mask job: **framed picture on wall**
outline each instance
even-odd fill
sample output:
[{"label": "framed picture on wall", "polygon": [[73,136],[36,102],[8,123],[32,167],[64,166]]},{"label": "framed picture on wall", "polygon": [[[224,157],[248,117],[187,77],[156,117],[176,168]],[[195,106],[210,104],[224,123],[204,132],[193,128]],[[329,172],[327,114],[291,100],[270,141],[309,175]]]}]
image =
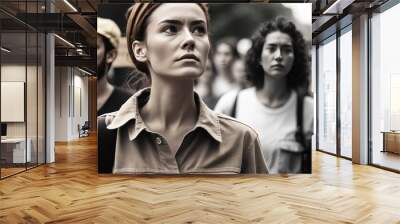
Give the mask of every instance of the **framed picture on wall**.
[{"label": "framed picture on wall", "polygon": [[25,96],[25,82],[10,82],[2,81],[1,84],[1,122],[24,122],[25,106],[24,108]]},{"label": "framed picture on wall", "polygon": [[[281,173],[311,173],[311,138],[313,130],[313,99],[309,96],[311,33],[311,4],[276,4],[254,3],[228,4],[182,3],[137,3],[132,4],[99,4],[97,17],[98,71],[98,107],[103,111],[98,118],[98,173],[129,174],[272,174]],[[130,69],[112,69],[119,51],[126,55],[127,50],[131,64],[119,63]],[[132,80],[146,79],[146,85],[132,92],[125,84]],[[124,82],[113,82],[111,77],[127,77]],[[119,50],[120,41],[126,41],[122,46],[128,49]],[[269,101],[273,92],[278,101]]]}]

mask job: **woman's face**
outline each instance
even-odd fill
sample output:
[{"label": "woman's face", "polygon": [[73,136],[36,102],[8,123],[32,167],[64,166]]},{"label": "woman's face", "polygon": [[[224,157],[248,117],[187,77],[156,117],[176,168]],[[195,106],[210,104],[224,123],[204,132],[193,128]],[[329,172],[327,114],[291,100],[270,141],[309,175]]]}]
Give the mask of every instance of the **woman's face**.
[{"label": "woman's face", "polygon": [[197,4],[185,3],[176,4],[170,3],[168,4],[163,4],[156,8],[148,18],[148,26],[146,27],[144,44],[146,59],[150,72],[157,75],[164,76],[186,78],[198,78],[204,71],[210,46],[208,34],[207,19],[202,9]]},{"label": "woman's face", "polygon": [[295,59],[294,55],[294,51],[291,37],[287,34],[279,31],[275,31],[268,34],[265,38],[265,42],[262,51],[260,59],[260,63],[264,70],[266,75],[276,78],[280,78],[285,77],[289,73],[292,68]]},{"label": "woman's face", "polygon": [[234,58],[234,56],[231,48],[230,45],[229,45],[225,43],[222,43],[217,46],[214,57],[215,66],[219,69],[228,69],[231,64]]},{"label": "woman's face", "polygon": [[232,67],[232,73],[235,81],[240,84],[245,83],[246,83],[246,75],[245,64],[243,60],[241,59],[237,59],[239,60],[234,61]]}]

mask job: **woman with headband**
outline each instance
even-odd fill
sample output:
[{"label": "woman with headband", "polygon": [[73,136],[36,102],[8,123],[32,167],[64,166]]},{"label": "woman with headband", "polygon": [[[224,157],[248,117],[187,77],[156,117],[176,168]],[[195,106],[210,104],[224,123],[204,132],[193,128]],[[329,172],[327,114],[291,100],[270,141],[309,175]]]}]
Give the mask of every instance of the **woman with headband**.
[{"label": "woman with headband", "polygon": [[[267,173],[256,132],[249,127],[237,121],[214,112],[208,108],[193,90],[194,80],[202,74],[205,68],[210,47],[208,32],[209,21],[206,5],[193,3],[136,3],[130,9],[127,26],[127,39],[131,58],[138,69],[147,74],[151,81],[151,88],[143,89],[130,98],[118,111],[104,115],[99,118],[99,172],[112,172],[116,174],[214,174]],[[104,160],[103,150],[112,155],[113,161],[101,164]]]}]

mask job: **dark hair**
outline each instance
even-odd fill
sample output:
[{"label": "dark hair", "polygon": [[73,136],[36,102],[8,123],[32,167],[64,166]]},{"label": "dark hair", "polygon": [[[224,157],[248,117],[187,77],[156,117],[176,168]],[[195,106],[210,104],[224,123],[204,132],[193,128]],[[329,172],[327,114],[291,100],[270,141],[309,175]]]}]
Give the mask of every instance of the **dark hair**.
[{"label": "dark hair", "polygon": [[107,53],[108,53],[112,50],[116,48],[111,44],[111,43],[108,38],[104,37],[105,36],[100,35],[102,38],[105,48],[105,54],[103,55],[107,55]]},{"label": "dark hair", "polygon": [[294,62],[291,69],[288,74],[287,85],[289,89],[302,90],[308,89],[309,82],[308,78],[309,74],[309,58],[308,53],[303,35],[298,31],[293,23],[281,17],[277,18],[277,19],[263,23],[253,36],[252,39],[252,45],[246,54],[245,61],[247,77],[251,83],[255,85],[256,88],[262,88],[264,84],[264,70],[260,63],[261,54],[263,49],[266,37],[270,32],[278,31],[287,34],[291,37],[294,51]]}]

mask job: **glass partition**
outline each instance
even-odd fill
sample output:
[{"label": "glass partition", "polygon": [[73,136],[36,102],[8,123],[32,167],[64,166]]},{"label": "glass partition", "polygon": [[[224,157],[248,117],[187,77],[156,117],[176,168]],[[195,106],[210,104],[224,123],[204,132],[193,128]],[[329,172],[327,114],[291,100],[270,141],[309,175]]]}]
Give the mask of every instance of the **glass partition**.
[{"label": "glass partition", "polygon": [[20,172],[26,169],[26,162],[30,162],[31,153],[30,146],[31,142],[27,140],[26,110],[27,70],[26,62],[27,60],[27,50],[26,46],[27,38],[26,31],[20,32],[2,32],[1,37],[2,54],[1,59],[1,122],[5,130],[2,134],[1,146],[2,168],[1,173],[3,178],[4,177]]},{"label": "glass partition", "polygon": [[340,102],[340,154],[345,157],[352,158],[352,32],[351,25],[341,31],[340,42]]},{"label": "glass partition", "polygon": [[46,95],[45,97],[46,91],[45,77],[46,53],[45,49],[46,41],[44,33],[38,33],[38,48],[37,81],[37,122],[37,161],[38,165],[45,163],[46,154],[45,147],[46,149],[45,140],[45,123],[46,125],[45,116],[45,103]]},{"label": "glass partition", "polygon": [[398,21],[400,21],[400,4],[398,4],[380,14],[374,14],[371,20],[371,100],[371,109],[370,113],[372,125],[371,123],[372,156],[372,164],[400,171],[400,103],[399,99],[400,93],[400,65],[398,61],[398,55],[400,51],[400,46],[397,41],[400,39],[400,34],[397,29],[392,28],[398,26]]},{"label": "glass partition", "polygon": [[0,65],[1,97],[0,102],[2,135],[0,149],[0,178],[6,177],[36,166],[45,162],[45,68],[46,51],[45,50],[45,35],[31,26],[24,23],[27,13],[39,13],[43,11],[43,7],[44,1],[0,1],[0,44],[1,50]]},{"label": "glass partition", "polygon": [[336,154],[336,84],[336,34],[319,45],[318,52],[318,120],[318,149],[327,152]]}]

